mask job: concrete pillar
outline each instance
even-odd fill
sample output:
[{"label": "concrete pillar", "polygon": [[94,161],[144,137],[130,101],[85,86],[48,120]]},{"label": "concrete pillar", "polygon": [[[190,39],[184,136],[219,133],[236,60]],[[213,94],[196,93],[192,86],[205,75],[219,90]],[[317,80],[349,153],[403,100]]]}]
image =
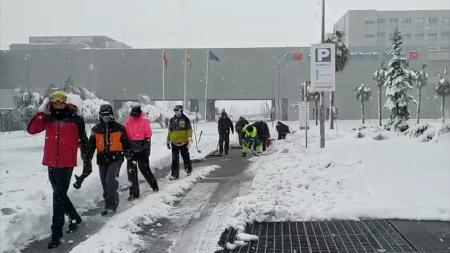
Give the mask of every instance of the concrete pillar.
[{"label": "concrete pillar", "polygon": [[189,110],[192,112],[200,112],[199,104],[199,100],[197,99],[189,99]]},{"label": "concrete pillar", "polygon": [[274,121],[276,117],[276,108],[275,99],[272,99],[271,102],[271,108],[270,117],[271,121]]},{"label": "concrete pillar", "polygon": [[215,101],[217,100],[212,99],[208,99],[207,102],[207,111],[206,120],[209,121],[215,121]]},{"label": "concrete pillar", "polygon": [[281,109],[281,120],[288,120],[288,99],[286,98],[282,98]]}]

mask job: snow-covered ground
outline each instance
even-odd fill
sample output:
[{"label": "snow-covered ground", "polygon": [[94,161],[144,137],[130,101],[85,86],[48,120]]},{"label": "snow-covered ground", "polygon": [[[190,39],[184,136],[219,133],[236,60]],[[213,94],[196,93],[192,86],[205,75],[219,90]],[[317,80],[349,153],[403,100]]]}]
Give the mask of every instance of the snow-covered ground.
[{"label": "snow-covered ground", "polygon": [[[270,150],[260,157],[253,157],[250,171],[255,177],[248,195],[238,196],[230,206],[221,206],[224,218],[210,236],[218,236],[224,227],[231,225],[240,229],[247,222],[255,221],[286,220],[387,218],[450,220],[450,133],[442,133],[437,137],[438,130],[443,128],[438,124],[430,123],[431,127],[418,137],[387,132],[369,124],[363,129],[357,129],[361,124],[357,121],[338,121],[338,132],[327,130],[326,149],[319,149],[318,127],[313,125],[308,133],[309,147],[305,149],[305,134],[302,130],[288,136],[286,140],[276,141]],[[46,168],[41,164],[44,134],[30,136],[22,131],[0,135],[0,190],[1,212],[0,229],[1,251],[18,250],[32,240],[48,236],[50,232],[51,212],[51,189]],[[104,225],[101,230],[73,249],[74,252],[110,252],[113,248],[118,252],[132,252],[144,244],[136,234],[139,229],[138,224],[152,224],[160,218],[170,217],[176,197],[193,185],[198,178],[206,175],[217,167],[211,166],[198,168],[193,175],[170,184],[164,179],[160,181],[161,191],[141,198],[130,208],[121,211]],[[80,212],[96,207],[101,198],[102,192],[97,173],[93,172],[80,190],[70,188],[69,195]],[[191,158],[201,158],[217,148],[217,123],[200,123],[196,134],[203,133],[199,147],[202,153],[197,152],[195,145],[191,145]],[[155,128],[152,143],[151,166],[154,170],[170,164],[171,152],[165,147],[166,129]],[[123,167],[120,186],[128,185]],[[295,131],[299,125],[295,122],[285,122]],[[77,167],[74,173],[81,174],[81,167]],[[272,128],[271,132],[274,138],[276,133]],[[218,245],[210,245],[211,250]],[[214,244],[217,238],[209,241]],[[235,142],[233,135],[230,141]]]},{"label": "snow-covered ground", "polygon": [[[0,223],[0,252],[12,250],[19,250],[31,241],[49,236],[50,230],[52,207],[52,191],[48,176],[47,167],[41,165],[45,133],[32,136],[23,131],[0,134],[0,204],[1,208]],[[71,186],[68,193],[79,213],[96,207],[102,199],[102,191],[99,176],[94,165],[94,171],[85,181],[81,189],[77,190]],[[152,147],[150,159],[152,170],[159,169],[165,166],[169,166],[171,161],[171,151],[166,148],[167,129],[161,129],[156,123],[153,130]],[[198,124],[196,134],[203,132],[199,146],[201,153],[197,152],[195,143],[191,145],[190,152],[192,160],[202,158],[217,148],[218,137],[216,123]],[[167,191],[161,186],[161,193],[156,198],[160,201],[170,199],[167,195],[175,195],[177,190]],[[124,162],[121,169],[120,182],[120,187],[128,185]],[[82,169],[80,157],[74,174],[81,174]],[[179,187],[184,190],[186,184],[190,185],[196,177],[196,173],[192,178]],[[156,205],[151,204],[146,210]],[[93,165],[97,164],[94,157]],[[163,212],[155,209],[158,213]],[[154,203],[153,199],[149,203]],[[205,172],[197,176],[205,174]]]},{"label": "snow-covered ground", "polygon": [[[286,140],[277,141],[269,152],[259,158],[253,158],[251,169],[255,175],[250,193],[235,200],[230,212],[230,216],[224,227],[230,225],[242,230],[246,222],[259,221],[276,221],[299,220],[380,218],[450,220],[450,133],[445,133],[427,142],[422,141],[428,138],[404,136],[385,131],[373,125],[360,130],[354,129],[361,125],[355,121],[339,121],[339,132],[327,130],[326,148],[321,150],[319,144],[318,127],[313,126],[309,134],[309,148],[305,149],[305,135],[303,131],[288,136]],[[428,129],[425,134],[434,135],[437,129],[445,129],[439,124],[432,124],[432,129]],[[373,138],[381,136],[386,139],[380,141]],[[295,128],[296,123],[290,122],[291,128]]]}]

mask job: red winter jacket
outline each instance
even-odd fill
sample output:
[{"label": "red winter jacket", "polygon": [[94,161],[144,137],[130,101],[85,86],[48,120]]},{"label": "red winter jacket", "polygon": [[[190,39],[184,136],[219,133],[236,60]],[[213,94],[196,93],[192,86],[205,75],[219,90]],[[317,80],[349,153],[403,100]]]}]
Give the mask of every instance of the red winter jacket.
[{"label": "red winter jacket", "polygon": [[87,142],[87,137],[85,131],[85,126],[83,118],[77,115],[73,107],[71,106],[65,106],[67,107],[61,110],[50,109],[50,114],[46,115],[45,113],[39,112],[35,116],[30,122],[27,128],[28,133],[33,134],[39,133],[46,130],[44,153],[42,164],[49,167],[61,168],[70,167],[75,167],[77,164],[77,151],[79,145],[83,156],[85,152],[85,146]]}]

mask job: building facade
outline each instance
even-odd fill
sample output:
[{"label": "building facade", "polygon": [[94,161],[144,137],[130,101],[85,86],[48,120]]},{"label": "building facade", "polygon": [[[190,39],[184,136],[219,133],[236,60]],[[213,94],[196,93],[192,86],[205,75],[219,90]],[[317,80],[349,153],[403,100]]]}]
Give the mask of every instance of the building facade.
[{"label": "building facade", "polygon": [[402,35],[404,40],[404,44],[413,47],[418,47],[433,50],[450,50],[450,10],[422,10],[400,11],[355,10],[349,10],[334,24],[334,30],[344,31],[345,35],[345,42],[348,47],[382,47],[380,48],[390,47],[392,34],[397,27]]}]

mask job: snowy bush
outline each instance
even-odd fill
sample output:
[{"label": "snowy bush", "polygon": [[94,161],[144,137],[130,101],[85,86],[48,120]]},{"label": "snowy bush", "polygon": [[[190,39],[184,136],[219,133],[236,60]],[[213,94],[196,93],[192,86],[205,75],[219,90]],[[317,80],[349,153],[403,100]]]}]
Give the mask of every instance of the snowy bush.
[{"label": "snowy bush", "polygon": [[389,54],[393,55],[389,63],[389,69],[386,74],[386,79],[385,83],[387,100],[386,98],[385,106],[390,112],[390,118],[385,127],[389,130],[395,130],[403,132],[409,128],[408,121],[410,114],[408,110],[408,103],[414,101],[414,97],[407,94],[408,90],[412,88],[411,83],[411,72],[407,68],[407,61],[401,51],[402,38],[397,28],[392,36],[393,44],[392,48]]},{"label": "snowy bush", "polygon": [[356,94],[356,99],[360,101],[361,103],[361,116],[362,122],[364,125],[365,121],[365,102],[369,100],[371,97],[371,89],[367,87],[365,87],[364,83],[360,83],[362,84],[355,88]]},{"label": "snowy bush", "polygon": [[140,105],[143,113],[153,122],[158,123],[162,127],[166,127],[166,115],[161,108],[158,108],[157,106],[150,104],[151,101],[149,96],[145,95],[138,95],[138,101],[128,101],[123,103],[121,107],[118,111],[118,117],[119,121],[123,122],[129,115],[133,106]]},{"label": "snowy bush", "polygon": [[383,62],[381,65],[381,68],[375,71],[372,75],[378,89],[378,112],[379,126],[382,126],[382,88],[384,85],[386,80],[386,76],[387,70],[384,66]]},{"label": "snowy bush", "polygon": [[76,94],[72,94],[68,93],[67,96],[67,103],[73,104],[73,105],[77,106],[77,110],[79,115],[83,117],[86,123],[93,123],[98,121],[98,117],[100,106],[103,104],[109,104],[109,102],[98,98],[88,98],[84,100],[78,95]]},{"label": "snowy bush", "polygon": [[427,65],[425,64],[423,64],[422,69],[418,71],[413,71],[412,74],[412,79],[418,89],[418,93],[417,110],[417,124],[419,124],[420,118],[421,101],[422,93],[422,88],[427,85],[428,75],[428,74],[425,70],[425,69]]},{"label": "snowy bush", "polygon": [[[438,82],[435,89],[437,94],[440,96],[441,96],[441,113],[442,123],[446,122],[445,121],[445,97],[450,95],[450,85],[449,81],[445,78],[444,77],[441,73],[437,73],[438,76],[440,80]],[[445,74],[447,74],[447,68],[445,68],[444,73]]]},{"label": "snowy bush", "polygon": [[15,108],[19,113],[19,117],[22,123],[26,126],[28,123],[34,116],[38,111],[39,105],[43,103],[43,98],[39,93],[35,92],[32,93],[28,91],[25,91],[20,88],[16,88],[15,91],[16,93],[13,99],[14,101]]}]

